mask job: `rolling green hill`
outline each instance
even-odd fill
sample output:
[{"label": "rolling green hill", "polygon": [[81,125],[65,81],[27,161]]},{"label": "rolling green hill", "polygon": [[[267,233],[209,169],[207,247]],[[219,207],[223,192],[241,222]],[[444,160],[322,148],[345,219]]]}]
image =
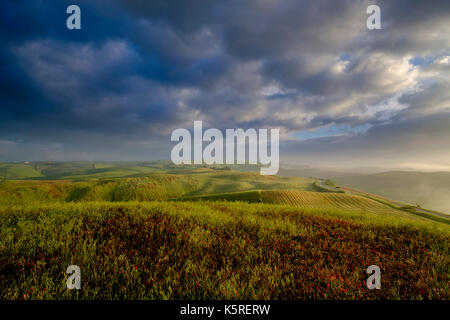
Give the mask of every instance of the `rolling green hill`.
[{"label": "rolling green hill", "polygon": [[20,164],[6,163],[0,163],[0,180],[5,179],[17,179],[38,178],[45,176],[39,171],[35,169],[32,165],[24,163]]},{"label": "rolling green hill", "polygon": [[316,192],[296,190],[252,190],[254,191],[235,192],[193,196],[186,196],[175,200],[180,201],[241,201],[253,203],[285,204],[304,209],[333,210],[339,210],[355,212],[362,212],[386,217],[405,218],[411,220],[429,221],[429,219],[450,223],[450,220],[442,219],[425,215],[416,215],[383,202],[374,200],[364,196],[348,194],[327,192]]},{"label": "rolling green hill", "polygon": [[84,179],[105,178],[122,177],[140,175],[166,170],[167,166],[166,162],[136,162],[118,163],[96,162],[27,162],[23,163],[0,163],[0,176],[9,180],[26,179],[32,179],[37,180],[42,179],[49,180],[72,179]]},{"label": "rolling green hill", "polygon": [[[88,181],[121,178],[135,178],[146,177],[158,174],[189,175],[197,175],[198,187],[192,188],[185,185],[185,192],[180,191],[178,187],[170,186],[174,191],[163,191],[175,197],[181,194],[192,195],[198,195],[261,189],[290,189],[298,188],[302,190],[320,191],[310,185],[292,184],[277,178],[273,179],[263,179],[254,173],[260,170],[258,166],[221,165],[213,166],[197,165],[193,166],[187,165],[175,166],[169,161],[150,161],[148,162],[29,162],[21,163],[0,163],[0,180],[59,180]],[[339,184],[382,196],[387,198],[404,202],[443,212],[450,213],[450,172],[427,173],[419,172],[405,172],[395,171],[371,174],[365,174],[333,171],[316,168],[295,167],[289,168],[280,168],[280,176],[301,177],[330,178]],[[212,172],[223,173],[222,177],[218,174],[210,176],[204,175]],[[134,184],[128,181],[132,189]],[[143,182],[136,182],[141,186]],[[155,198],[161,199],[161,195]]]},{"label": "rolling green hill", "polygon": [[271,176],[262,176],[258,173],[250,172],[240,172],[227,170],[203,168],[185,170],[184,173],[173,174],[165,173],[154,173],[143,176],[131,178],[93,179],[79,181],[63,180],[25,180],[3,181],[0,185],[0,203],[7,203],[11,204],[29,202],[49,202],[61,201],[65,202],[80,201],[141,201],[164,200],[186,196],[213,194],[234,191],[281,189],[316,190],[314,180],[305,178],[295,178]]},{"label": "rolling green hill", "polygon": [[[261,176],[259,172],[237,171],[225,166],[187,166],[173,167],[166,162],[116,164],[115,163],[68,163],[13,164],[6,169],[6,179],[0,180],[0,299],[312,299],[449,299],[449,251],[450,227],[446,218],[431,218],[398,208],[386,200],[353,191],[349,193],[312,178]],[[83,269],[83,289],[76,293],[67,290],[65,267],[75,263]],[[383,290],[367,290],[364,281],[366,267],[377,264],[383,271]]]},{"label": "rolling green hill", "polygon": [[208,169],[225,171],[252,172],[259,171],[259,165],[174,165],[171,161],[161,160],[162,161],[120,162],[88,162],[84,161],[64,162],[53,161],[41,162],[1,163],[0,164],[0,179],[15,180],[83,180],[109,178],[130,177],[139,177],[154,173],[165,173],[176,174],[199,173],[198,169]]}]

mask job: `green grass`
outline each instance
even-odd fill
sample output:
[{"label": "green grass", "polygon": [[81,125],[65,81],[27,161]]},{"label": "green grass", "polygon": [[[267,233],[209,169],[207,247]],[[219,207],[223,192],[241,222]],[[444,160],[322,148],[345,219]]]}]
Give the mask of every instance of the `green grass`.
[{"label": "green grass", "polygon": [[[6,299],[310,299],[449,299],[449,228],[444,224],[401,220],[338,210],[308,210],[282,205],[235,202],[130,202],[123,203],[82,202],[0,207],[0,298]],[[372,264],[380,266],[382,273],[382,290],[368,290],[365,286],[365,269]],[[71,263],[80,266],[82,273],[82,290],[69,291],[65,284],[67,277],[65,270]]]},{"label": "green grass", "polygon": [[172,200],[183,201],[242,201],[252,203],[262,203],[261,192],[260,190],[253,190],[255,191],[232,192],[226,193],[222,193],[207,195],[192,196],[188,196],[177,199]]},{"label": "green grass", "polygon": [[0,179],[17,179],[32,178],[36,178],[43,177],[42,173],[34,169],[33,166],[25,164],[16,164],[4,163],[0,163]]}]

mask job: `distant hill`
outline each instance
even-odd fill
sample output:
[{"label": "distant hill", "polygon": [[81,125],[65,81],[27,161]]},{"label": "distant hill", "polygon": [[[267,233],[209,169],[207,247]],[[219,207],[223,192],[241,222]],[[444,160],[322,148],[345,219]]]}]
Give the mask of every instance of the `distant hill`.
[{"label": "distant hill", "polygon": [[340,185],[346,186],[392,199],[405,202],[450,214],[450,172],[430,172],[398,171],[392,171],[376,173],[359,173],[329,169],[316,168],[304,166],[292,166],[279,169],[279,174],[283,176],[312,177],[326,179],[331,179]]},{"label": "distant hill", "polygon": [[0,163],[0,180],[80,180],[127,177],[138,177],[160,172],[169,173],[186,173],[201,168],[208,168],[218,170],[233,170],[245,172],[259,171],[259,166],[255,165],[174,165],[170,160],[162,160],[158,161],[115,162],[97,162],[82,161],[64,162],[56,161],[34,162],[20,162]]},{"label": "distant hill", "polygon": [[[40,162],[0,163],[0,181],[5,180],[61,180],[84,181],[95,179],[130,178],[146,177],[156,174],[172,174],[195,175],[202,181],[197,189],[189,190],[194,195],[261,189],[266,189],[262,184],[270,180],[262,179],[258,172],[260,167],[253,165],[181,165],[177,166],[167,160],[159,161],[113,162],[89,162],[85,161],[63,162],[50,161]],[[441,172],[431,173],[404,171],[393,171],[378,173],[373,173],[373,168],[359,168],[352,172],[329,168],[325,169],[305,166],[288,165],[280,167],[279,176],[290,177],[308,177],[326,179],[330,179],[339,184],[392,199],[443,212],[450,213],[450,172]],[[287,189],[281,179],[277,182],[271,181],[273,189]],[[253,173],[249,175],[240,175],[236,171]],[[166,187],[178,189],[174,185]],[[224,174],[221,178],[220,172]],[[204,173],[214,173],[209,175]]]},{"label": "distant hill", "polygon": [[318,191],[313,179],[271,176],[264,176],[254,172],[240,172],[233,170],[202,168],[196,169],[187,169],[182,173],[172,174],[174,173],[158,172],[150,173],[144,176],[120,178],[110,178],[79,180],[8,180],[0,183],[0,204],[15,204],[27,202],[67,202],[90,201],[140,201],[165,200],[187,196],[205,195],[228,192],[236,192],[253,190],[286,189],[292,189],[310,191]]},{"label": "distant hill", "polygon": [[393,199],[419,205],[423,207],[445,212],[450,214],[450,172],[435,172],[431,173],[419,172],[393,171],[381,173],[364,175],[363,174],[343,175],[333,179],[339,184],[344,185]]}]

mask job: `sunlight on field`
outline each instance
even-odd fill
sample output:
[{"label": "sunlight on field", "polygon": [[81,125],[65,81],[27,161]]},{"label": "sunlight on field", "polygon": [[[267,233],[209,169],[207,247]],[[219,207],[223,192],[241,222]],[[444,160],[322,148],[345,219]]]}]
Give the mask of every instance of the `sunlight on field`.
[{"label": "sunlight on field", "polygon": [[[327,299],[422,299],[431,298],[448,299],[448,247],[450,236],[448,226],[434,222],[426,223],[379,218],[369,213],[361,214],[339,210],[306,210],[287,205],[251,204],[240,202],[129,202],[125,203],[86,202],[43,204],[36,206],[13,206],[0,208],[0,254],[1,258],[0,289],[2,299],[57,299],[61,298],[102,299],[300,299],[308,298]],[[373,264],[379,265],[383,272],[383,290],[367,290],[364,283],[366,267]],[[82,291],[67,291],[65,268],[72,264],[80,265],[83,274]]]}]

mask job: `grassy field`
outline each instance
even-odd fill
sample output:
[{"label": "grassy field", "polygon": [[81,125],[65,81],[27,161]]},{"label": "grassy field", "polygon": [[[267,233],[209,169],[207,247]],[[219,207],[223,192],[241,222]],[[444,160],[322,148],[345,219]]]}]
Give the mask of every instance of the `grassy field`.
[{"label": "grassy field", "polygon": [[321,192],[315,192],[299,190],[260,190],[224,193],[195,196],[186,196],[174,200],[181,201],[244,201],[250,203],[288,204],[296,208],[307,209],[332,210],[336,209],[355,212],[360,212],[389,217],[405,218],[414,220],[418,220],[426,222],[430,220],[439,221],[446,224],[450,224],[450,219],[439,216],[438,217],[425,213],[417,215],[416,208],[401,207],[383,198],[374,198],[367,196],[349,194],[324,191],[320,188],[316,188]]},{"label": "grassy field", "polygon": [[[167,168],[165,163],[151,173],[119,178],[85,178],[79,170],[82,179],[53,179],[4,180],[0,182],[0,299],[449,299],[450,257],[449,253],[450,227],[448,222],[436,221],[395,208],[364,196],[330,192],[317,187],[315,179],[271,176],[262,176],[258,173],[230,170],[226,168]],[[374,263],[382,269],[382,290],[370,290],[365,286],[366,268]],[[66,268],[73,264],[80,266],[82,274],[82,290],[68,290]],[[51,173],[63,177],[74,164],[70,163]],[[49,177],[49,171],[41,171],[42,176]]]},{"label": "grassy field", "polygon": [[[14,206],[0,208],[1,234],[1,299],[79,298],[84,299],[282,299],[449,299],[449,235],[447,226],[432,222],[426,224],[416,221],[385,219],[369,214],[360,214],[338,210],[310,210],[294,208],[288,205],[252,204],[241,202],[130,202],[124,203],[87,202],[67,204],[59,203],[36,206]],[[72,264],[80,265],[82,272],[82,291],[68,291],[65,285],[66,278],[65,269]],[[373,291],[365,287],[365,269],[372,264],[380,266],[382,273],[382,289]]]}]

